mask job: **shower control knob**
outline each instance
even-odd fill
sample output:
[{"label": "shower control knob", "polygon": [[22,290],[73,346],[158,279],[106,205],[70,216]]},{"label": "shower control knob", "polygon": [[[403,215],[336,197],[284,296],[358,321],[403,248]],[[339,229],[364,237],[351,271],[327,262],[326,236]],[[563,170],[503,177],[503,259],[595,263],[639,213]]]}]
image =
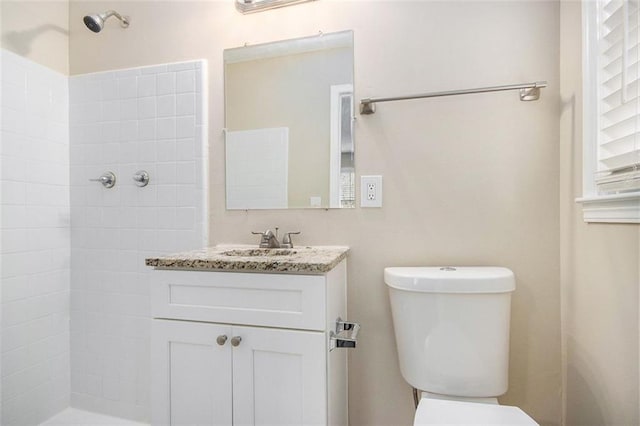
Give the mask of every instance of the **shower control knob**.
[{"label": "shower control knob", "polygon": [[148,172],[143,170],[139,170],[134,174],[133,179],[134,180],[136,185],[140,187],[143,187],[148,185],[150,178]]},{"label": "shower control knob", "polygon": [[114,173],[110,171],[107,171],[102,174],[99,178],[95,179],[89,179],[89,181],[99,182],[106,188],[111,188],[115,185],[116,181],[116,177]]},{"label": "shower control knob", "polygon": [[239,346],[241,342],[242,338],[239,336],[234,336],[231,340],[231,345],[235,347]]},{"label": "shower control knob", "polygon": [[226,342],[228,338],[226,335],[221,335],[217,337],[216,341],[218,345],[223,346]]}]

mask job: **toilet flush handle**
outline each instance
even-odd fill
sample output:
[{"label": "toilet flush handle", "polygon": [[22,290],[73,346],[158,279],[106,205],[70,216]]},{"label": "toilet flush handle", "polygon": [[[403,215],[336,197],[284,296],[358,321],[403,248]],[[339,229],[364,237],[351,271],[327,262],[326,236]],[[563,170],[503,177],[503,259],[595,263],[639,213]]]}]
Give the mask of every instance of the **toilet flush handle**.
[{"label": "toilet flush handle", "polygon": [[343,321],[339,316],[336,321],[336,331],[330,331],[330,351],[336,348],[355,348],[357,343],[357,336],[361,327],[359,323]]}]

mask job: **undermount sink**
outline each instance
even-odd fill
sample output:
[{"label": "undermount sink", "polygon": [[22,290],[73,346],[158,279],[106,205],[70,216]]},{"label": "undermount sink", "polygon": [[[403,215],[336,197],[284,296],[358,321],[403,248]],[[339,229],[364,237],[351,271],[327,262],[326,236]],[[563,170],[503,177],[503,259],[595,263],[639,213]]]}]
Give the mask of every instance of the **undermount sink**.
[{"label": "undermount sink", "polygon": [[221,254],[227,256],[249,257],[253,257],[276,256],[287,256],[296,255],[298,252],[292,249],[265,248],[264,248],[251,248],[247,249],[235,249],[227,251],[222,252]]}]

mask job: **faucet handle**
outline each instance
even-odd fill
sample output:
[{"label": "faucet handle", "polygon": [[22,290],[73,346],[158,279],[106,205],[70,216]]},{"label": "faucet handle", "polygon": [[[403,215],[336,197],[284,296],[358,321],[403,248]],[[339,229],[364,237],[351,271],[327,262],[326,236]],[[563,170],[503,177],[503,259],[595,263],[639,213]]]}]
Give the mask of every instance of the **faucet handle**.
[{"label": "faucet handle", "polygon": [[293,248],[293,244],[292,242],[291,235],[297,235],[301,233],[302,232],[299,231],[295,232],[286,232],[283,238],[282,247],[291,248]]}]

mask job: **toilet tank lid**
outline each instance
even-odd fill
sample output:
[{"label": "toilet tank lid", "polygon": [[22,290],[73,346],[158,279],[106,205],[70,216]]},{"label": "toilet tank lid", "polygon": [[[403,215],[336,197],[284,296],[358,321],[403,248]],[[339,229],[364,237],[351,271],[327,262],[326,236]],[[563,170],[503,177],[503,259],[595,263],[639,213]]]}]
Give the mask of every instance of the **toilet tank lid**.
[{"label": "toilet tank lid", "polygon": [[401,290],[432,293],[496,293],[511,292],[515,290],[515,277],[511,270],[501,267],[387,267],[384,271],[385,283],[390,287]]}]

